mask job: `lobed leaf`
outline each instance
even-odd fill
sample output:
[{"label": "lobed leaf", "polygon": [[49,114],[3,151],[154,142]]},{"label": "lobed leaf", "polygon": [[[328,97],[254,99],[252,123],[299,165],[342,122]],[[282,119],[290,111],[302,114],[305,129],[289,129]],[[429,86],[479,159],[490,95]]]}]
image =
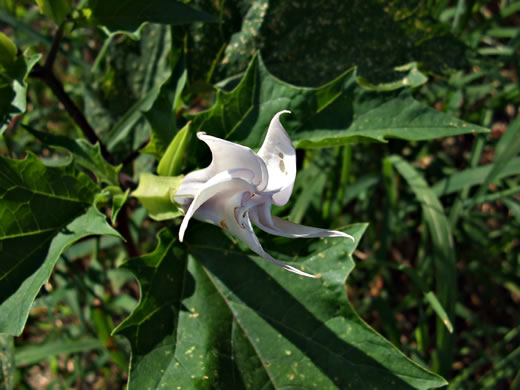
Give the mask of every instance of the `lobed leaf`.
[{"label": "lobed leaf", "polygon": [[276,112],[286,109],[291,111],[293,115],[284,120],[284,125],[295,146],[299,148],[319,148],[358,142],[385,141],[389,138],[397,138],[407,140],[427,140],[459,134],[485,132],[489,130],[473,125],[434,110],[416,101],[407,90],[381,92],[365,88],[358,83],[355,69],[349,70],[332,82],[317,88],[303,88],[284,83],[272,75],[266,68],[260,56],[256,56],[251,62],[247,71],[240,83],[230,92],[218,90],[216,103],[212,108],[193,117],[192,128],[196,131],[201,131],[255,148],[259,148],[264,138],[270,121]]},{"label": "lobed leaf", "polygon": [[4,132],[13,118],[25,112],[27,106],[26,95],[27,89],[26,78],[30,71],[38,62],[41,57],[39,54],[30,56],[16,53],[16,47],[13,42],[2,33],[0,33],[0,135]]},{"label": "lobed leaf", "polygon": [[93,145],[83,139],[74,140],[68,137],[55,135],[43,132],[24,126],[24,128],[46,145],[52,147],[68,151],[74,158],[77,163],[92,172],[100,181],[110,185],[119,185],[119,172],[122,165],[114,166],[107,162],[102,155],[99,144]]},{"label": "lobed leaf", "polygon": [[43,284],[47,282],[54,266],[64,250],[78,240],[89,235],[100,234],[119,236],[106,222],[106,218],[93,208],[85,212],[91,203],[98,188],[85,174],[77,172],[72,164],[59,167],[47,167],[33,155],[29,154],[25,160],[13,160],[0,158],[0,241],[0,251],[2,259],[0,267],[0,333],[21,334],[32,304]]},{"label": "lobed leaf", "polygon": [[352,67],[357,67],[361,76],[375,87],[383,89],[423,84],[426,80],[424,69],[436,73],[442,73],[450,69],[460,69],[468,65],[465,45],[450,34],[437,23],[432,23],[431,12],[432,6],[417,1],[410,11],[391,2],[356,0],[350,1],[332,0],[318,6],[314,0],[299,0],[287,2],[274,2],[266,0],[253,0],[246,2],[215,2],[207,0],[196,0],[195,4],[208,12],[222,16],[224,26],[214,25],[191,26],[193,39],[189,47],[190,77],[211,81],[213,75],[218,75],[215,80],[233,76],[244,71],[249,61],[256,51],[260,50],[269,70],[284,81],[298,85],[317,86],[330,81]]},{"label": "lobed leaf", "polygon": [[[218,228],[200,224],[190,231],[188,254],[177,242],[177,229],[173,227],[160,231],[158,245],[154,252],[129,261],[125,266],[135,273],[141,288],[141,299],[135,310],[115,331],[128,337],[132,347],[132,361],[129,380],[129,389],[172,387],[210,389],[254,389],[303,388],[340,389],[347,388],[424,389],[445,385],[444,380],[408,359],[361,320],[347,301],[344,282],[354,266],[351,255],[356,246],[350,241],[339,238],[319,240],[296,240],[288,245],[289,240],[281,239],[269,251],[280,259],[313,273],[321,273],[321,279],[311,280],[286,272],[259,258],[242,252]],[[367,225],[352,225],[345,230],[359,241]]]}]

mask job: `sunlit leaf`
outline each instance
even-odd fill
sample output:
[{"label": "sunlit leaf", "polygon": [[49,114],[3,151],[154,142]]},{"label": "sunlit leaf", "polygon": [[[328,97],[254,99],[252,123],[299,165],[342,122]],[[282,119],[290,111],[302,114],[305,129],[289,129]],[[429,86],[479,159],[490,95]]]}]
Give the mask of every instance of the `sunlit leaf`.
[{"label": "sunlit leaf", "polygon": [[159,220],[165,220],[174,218],[184,214],[173,201],[173,196],[180,185],[183,176],[177,176],[173,177],[167,176],[158,176],[148,173],[141,173],[139,180],[139,184],[136,190],[131,195],[138,198],[145,208],[152,219]]},{"label": "sunlit leaf", "polygon": [[[276,267],[262,259],[243,252],[217,228],[198,224],[188,237],[189,257],[176,239],[177,229],[173,227],[160,232],[158,245],[154,252],[129,261],[126,266],[135,273],[141,287],[141,300],[131,316],[122,323],[116,332],[129,338],[133,352],[129,389],[172,387],[191,388],[253,389],[298,388],[334,389],[375,387],[389,389],[424,389],[441,386],[447,382],[408,359],[387,341],[364,323],[347,301],[344,282],[354,266],[351,255],[355,247],[352,241],[340,238],[316,240],[278,240],[268,250],[281,260],[321,276],[317,281],[300,277]],[[343,229],[359,241],[367,225],[362,224]]]}]

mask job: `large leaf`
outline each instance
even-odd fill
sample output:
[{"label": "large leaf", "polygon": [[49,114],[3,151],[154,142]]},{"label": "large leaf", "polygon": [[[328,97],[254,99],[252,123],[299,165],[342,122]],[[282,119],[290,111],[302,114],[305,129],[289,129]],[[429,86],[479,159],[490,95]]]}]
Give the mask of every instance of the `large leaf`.
[{"label": "large leaf", "polygon": [[267,70],[260,57],[256,56],[252,61],[245,75],[238,86],[230,92],[219,90],[216,103],[212,108],[195,116],[192,127],[195,131],[202,131],[256,148],[260,147],[271,119],[277,112],[286,109],[290,110],[294,115],[284,117],[284,124],[295,146],[300,148],[325,147],[363,141],[384,141],[388,138],[398,138],[408,140],[426,140],[465,133],[486,132],[484,128],[461,121],[423,105],[415,100],[407,90],[382,92],[369,89],[362,86],[357,82],[356,71],[352,69],[330,83],[318,88],[301,88],[283,82],[276,78]]},{"label": "large leaf", "polygon": [[0,135],[3,133],[13,118],[25,112],[27,104],[26,99],[26,93],[27,85],[25,79],[31,70],[39,60],[42,55],[37,55],[27,56],[23,54],[17,54],[15,45],[2,33],[0,33]]},{"label": "large leaf", "polygon": [[[345,280],[354,267],[351,255],[356,245],[343,238],[298,240],[277,239],[269,250],[275,257],[313,273],[320,273],[321,279],[313,280],[296,276],[242,251],[219,229],[199,223],[193,227],[187,240],[190,257],[176,241],[177,229],[173,227],[162,231],[155,251],[140,258],[130,260],[126,266],[136,274],[141,287],[141,300],[133,313],[120,326],[117,331],[129,338],[132,348],[132,362],[129,383],[129,389],[152,389],[180,387],[184,389],[271,389],[292,388],[343,389],[347,388],[424,389],[445,385],[444,380],[408,359],[360,319],[346,299]],[[344,229],[359,241],[367,225],[362,224]]]},{"label": "large leaf", "polygon": [[111,31],[124,31],[133,32],[138,29],[141,24],[145,22],[168,24],[186,24],[198,21],[205,22],[216,22],[218,19],[210,15],[192,8],[180,2],[173,0],[149,0],[144,7],[142,1],[138,0],[89,0],[89,7],[91,8],[93,21],[98,24],[104,25]]},{"label": "large leaf", "polygon": [[430,5],[418,2],[412,9],[391,5],[388,1],[364,0],[343,1],[333,0],[318,5],[314,0],[279,1],[253,0],[246,2],[216,2],[204,0],[196,0],[196,4],[209,12],[221,15],[226,23],[224,27],[208,25],[192,27],[194,37],[189,54],[195,72],[206,71],[198,77],[211,76],[212,72],[219,76],[229,76],[243,71],[254,52],[260,49],[267,66],[275,75],[288,82],[299,85],[315,86],[328,82],[353,66],[357,66],[361,75],[373,84],[390,83],[417,85],[424,83],[426,77],[413,66],[403,69],[399,67],[415,62],[434,72],[441,72],[450,68],[459,68],[467,65],[464,45],[442,30],[441,25],[431,23]]},{"label": "large leaf", "polygon": [[98,188],[85,174],[77,172],[72,164],[60,167],[47,167],[33,155],[29,154],[25,160],[0,159],[0,249],[2,261],[0,267],[0,333],[18,334],[22,331],[32,303],[43,284],[47,282],[55,263],[65,249],[80,238],[93,234],[118,234],[106,224],[105,218],[94,209],[85,212]]}]

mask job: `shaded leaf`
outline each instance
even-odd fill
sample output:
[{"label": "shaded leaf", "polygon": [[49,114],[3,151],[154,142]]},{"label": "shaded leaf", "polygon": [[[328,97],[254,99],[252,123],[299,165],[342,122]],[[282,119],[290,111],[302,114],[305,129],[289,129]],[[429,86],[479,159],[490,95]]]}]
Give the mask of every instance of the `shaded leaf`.
[{"label": "shaded leaf", "polygon": [[509,166],[515,156],[520,153],[520,119],[516,119],[510,124],[506,133],[507,135],[505,138],[509,141],[507,145],[500,143],[500,149],[497,144],[498,153],[491,169],[485,178],[483,183],[472,199],[476,200],[487,192],[489,185],[499,178],[503,174],[505,169]]},{"label": "shaded leaf", "polygon": [[149,0],[144,7],[140,0],[89,0],[88,5],[92,12],[92,18],[95,23],[106,26],[111,32],[123,31],[134,32],[145,22],[168,24],[186,24],[198,21],[203,22],[217,22],[217,18],[206,13],[194,9],[180,2],[173,0]]},{"label": "shaded leaf", "polygon": [[488,131],[483,128],[454,118],[423,105],[415,100],[407,90],[385,92],[373,91],[358,85],[355,70],[349,70],[335,80],[319,88],[302,88],[293,86],[281,81],[268,72],[261,58],[257,56],[253,60],[239,85],[230,92],[218,90],[216,103],[212,108],[195,116],[192,125],[194,131],[204,131],[217,136],[255,148],[259,148],[263,140],[270,122],[275,113],[287,109],[294,114],[284,119],[284,125],[295,146],[299,148],[326,147],[364,141],[384,141],[389,138],[396,138],[408,140],[427,140],[452,135]]},{"label": "shaded leaf", "polygon": [[410,163],[398,156],[394,155],[387,158],[405,179],[410,189],[416,196],[421,206],[423,213],[433,245],[433,256],[436,273],[436,286],[438,300],[446,312],[448,322],[443,319],[444,313],[439,317],[436,332],[437,346],[439,355],[436,363],[438,371],[445,375],[449,375],[452,368],[451,364],[454,352],[453,348],[454,340],[452,333],[453,329],[449,325],[446,329],[447,323],[453,324],[454,322],[457,287],[457,280],[456,257],[451,226],[444,212],[442,204],[423,178]]},{"label": "shaded leaf", "polygon": [[[122,323],[116,332],[129,338],[133,352],[129,389],[172,387],[211,389],[308,388],[331,389],[378,387],[387,389],[428,388],[441,386],[446,383],[443,379],[427,371],[408,359],[361,320],[347,301],[344,286],[345,279],[354,266],[351,256],[355,246],[351,241],[339,238],[319,240],[277,240],[269,251],[281,260],[321,275],[321,279],[311,280],[286,272],[259,258],[245,254],[217,228],[199,224],[191,230],[188,240],[189,258],[177,241],[177,229],[173,227],[160,231],[158,248],[150,254],[129,261],[126,266],[136,274],[141,287],[141,300],[131,316]],[[359,241],[367,226],[363,224],[344,229]]]},{"label": "shaded leaf", "polygon": [[27,130],[47,146],[63,149],[71,153],[77,163],[94,173],[99,180],[109,185],[119,185],[119,173],[121,166],[114,166],[107,162],[102,156],[99,144],[93,145],[83,139],[74,140],[68,137],[55,135],[48,133],[38,131],[27,126],[23,126]]},{"label": "shaded leaf", "polygon": [[35,364],[54,356],[62,354],[69,354],[87,351],[104,349],[103,345],[99,339],[93,338],[86,338],[82,339],[60,340],[48,342],[41,344],[35,344],[17,348],[15,356],[16,366],[21,366]]},{"label": "shaded leaf", "polygon": [[38,62],[41,56],[40,54],[29,56],[22,54],[16,55],[16,46],[2,33],[0,33],[0,131],[0,135],[3,133],[13,118],[25,112],[27,104],[26,99],[26,93],[27,85],[25,80],[30,71]]},{"label": "shaded leaf", "polygon": [[9,390],[13,389],[14,385],[15,363],[15,354],[14,341],[12,336],[4,334],[0,334],[0,389],[5,390]]},{"label": "shaded leaf", "polygon": [[85,213],[85,209],[90,205],[98,188],[85,174],[77,172],[72,164],[59,167],[47,167],[33,155],[29,154],[25,160],[0,159],[0,244],[0,249],[2,260],[0,268],[0,333],[18,334],[22,331],[31,306],[42,285],[46,283],[58,258],[62,252],[80,238],[94,234],[119,235],[106,224],[105,217],[92,209]]},{"label": "shaded leaf", "polygon": [[50,17],[54,20],[56,24],[60,25],[64,21],[67,16],[72,10],[72,4],[70,0],[36,0],[41,13]]},{"label": "shaded leaf", "polygon": [[176,111],[182,102],[181,95],[187,80],[187,71],[185,65],[183,42],[179,39],[172,41],[172,56],[176,61],[175,65],[168,81],[163,84],[160,92],[152,107],[144,114],[151,125],[151,137],[150,141],[142,151],[144,153],[149,153],[160,159],[165,152],[177,129],[176,118]]},{"label": "shaded leaf", "polygon": [[242,3],[230,2],[212,2],[200,0],[196,3],[204,9],[223,16],[226,26],[220,30],[213,26],[193,26],[192,31],[195,38],[190,48],[191,63],[195,71],[206,70],[205,80],[209,80],[213,72],[222,78],[231,76],[244,71],[255,50],[260,50],[268,68],[272,73],[283,80],[296,85],[317,86],[330,81],[352,67],[357,66],[361,76],[369,82],[382,88],[422,84],[427,78],[418,68],[405,70],[399,67],[412,63],[420,63],[422,68],[438,73],[451,69],[467,66],[466,47],[439,24],[433,23],[430,11],[433,6],[422,3],[410,9],[389,6],[388,2],[360,0],[345,2],[338,0],[329,1],[325,4],[319,4],[312,0],[299,0],[288,2],[274,2],[266,0],[254,0]]},{"label": "shaded leaf", "polygon": [[[438,196],[448,195],[461,190],[467,186],[481,185],[494,169],[494,163],[473,168],[469,168],[459,172],[457,172],[437,182],[432,188],[433,192]],[[520,156],[512,159],[496,174],[496,179],[500,179],[509,176],[520,174]]]}]

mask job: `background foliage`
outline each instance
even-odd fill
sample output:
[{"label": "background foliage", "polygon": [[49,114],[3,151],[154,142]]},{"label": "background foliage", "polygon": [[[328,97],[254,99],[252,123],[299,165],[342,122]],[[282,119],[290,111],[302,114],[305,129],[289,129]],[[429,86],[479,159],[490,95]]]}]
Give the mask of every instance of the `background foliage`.
[{"label": "background foliage", "polygon": [[[386,388],[520,389],[520,282],[520,120],[518,116],[520,56],[520,2],[514,0],[334,1],[275,1],[150,0],[144,8],[141,1],[0,0],[0,388],[170,388],[175,389]],[[297,149],[298,173],[291,202],[274,212],[298,223],[343,230],[356,237],[356,242],[339,239],[290,240],[259,234],[263,246],[278,259],[321,275],[319,280],[308,280],[270,266],[220,229],[193,221],[183,245],[176,240],[181,214],[170,201],[171,189],[179,184],[180,174],[208,165],[212,156],[193,135],[199,130],[258,150],[273,114],[286,108],[293,112],[282,120]]]}]

